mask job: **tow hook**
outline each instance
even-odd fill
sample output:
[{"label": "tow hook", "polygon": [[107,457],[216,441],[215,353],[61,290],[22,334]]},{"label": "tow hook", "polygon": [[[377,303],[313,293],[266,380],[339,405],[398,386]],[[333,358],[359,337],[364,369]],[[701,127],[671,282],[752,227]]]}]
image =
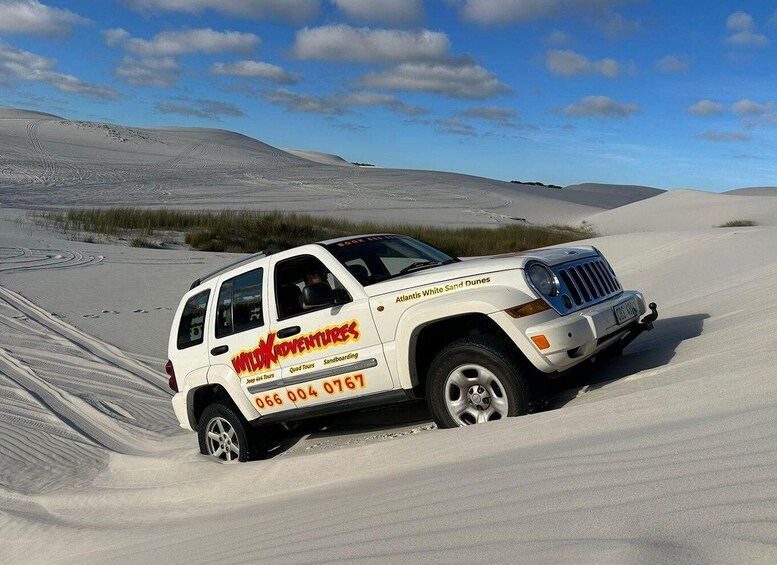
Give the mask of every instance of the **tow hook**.
[{"label": "tow hook", "polygon": [[647,307],[651,310],[651,314],[647,315],[641,320],[639,324],[643,331],[649,331],[653,329],[653,323],[658,317],[657,305],[652,301]]}]

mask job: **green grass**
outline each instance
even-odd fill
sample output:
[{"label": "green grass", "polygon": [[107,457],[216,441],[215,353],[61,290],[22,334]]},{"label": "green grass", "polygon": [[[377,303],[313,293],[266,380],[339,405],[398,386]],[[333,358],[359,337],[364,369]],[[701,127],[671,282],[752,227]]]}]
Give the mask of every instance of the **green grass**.
[{"label": "green grass", "polygon": [[733,227],[749,227],[757,225],[754,221],[750,220],[733,220],[717,226],[722,228]]},{"label": "green grass", "polygon": [[489,255],[554,245],[591,237],[595,235],[589,227],[545,226],[514,224],[491,228],[483,227],[450,228],[392,223],[353,222],[336,219],[315,217],[298,213],[245,211],[209,211],[191,212],[129,208],[102,208],[30,213],[34,222],[74,234],[99,234],[116,237],[129,237],[134,245],[141,242],[147,243],[149,238],[158,239],[159,231],[184,233],[184,242],[195,249],[208,251],[253,252],[261,250],[278,250],[335,237],[367,233],[402,233],[424,241],[444,251],[459,256]]},{"label": "green grass", "polygon": [[150,240],[143,237],[133,237],[129,243],[131,247],[148,248],[157,248],[159,247],[155,242]]}]

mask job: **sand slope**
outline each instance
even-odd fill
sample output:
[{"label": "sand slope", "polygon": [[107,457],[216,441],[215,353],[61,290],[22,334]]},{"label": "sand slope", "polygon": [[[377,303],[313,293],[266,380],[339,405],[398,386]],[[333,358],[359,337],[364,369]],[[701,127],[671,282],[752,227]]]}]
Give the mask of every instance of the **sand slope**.
[{"label": "sand slope", "polygon": [[591,199],[590,202],[607,202],[611,204],[608,208],[614,208],[659,195],[667,191],[650,187],[634,185],[620,185],[588,183],[565,186],[563,190],[587,195]]},{"label": "sand slope", "polygon": [[[0,261],[0,563],[207,562],[323,563],[330,562],[408,563],[493,562],[499,563],[770,562],[777,560],[777,442],[777,392],[774,318],[777,313],[777,229],[770,227],[688,230],[683,222],[671,231],[613,235],[592,240],[606,253],[625,287],[640,289],[661,307],[656,329],[629,346],[624,357],[604,364],[554,401],[555,410],[469,429],[438,431],[420,425],[398,434],[395,428],[322,432],[304,437],[272,460],[233,466],[212,464],[196,454],[195,437],[176,430],[160,365],[143,354],[147,334],[162,342],[168,331],[146,313],[132,319],[133,286],[160,305],[177,300],[193,271],[206,270],[227,258],[208,253],[128,249],[123,257],[146,275],[122,284],[125,270],[114,247],[78,244],[18,223],[7,213],[0,223],[4,246]],[[77,314],[65,289],[102,280],[117,284],[92,284],[88,299],[111,310],[97,320]],[[740,216],[751,209],[747,197],[730,197],[729,213]]]},{"label": "sand slope", "polygon": [[736,189],[725,192],[725,194],[738,195],[765,196],[773,196],[777,195],[777,187],[747,187],[745,188]]},{"label": "sand slope", "polygon": [[317,163],[330,165],[351,167],[355,167],[357,166],[336,155],[314,151],[293,149],[283,149],[288,153]]},{"label": "sand slope", "polygon": [[601,233],[617,233],[655,231],[678,229],[703,229],[719,226],[731,221],[748,220],[760,225],[777,226],[777,199],[771,196],[758,196],[708,193],[699,191],[677,189],[642,201],[630,204],[616,210],[602,212],[591,216],[587,219]]},{"label": "sand slope", "polygon": [[586,216],[642,197],[641,192],[631,199],[622,191],[610,198],[607,193],[555,190],[451,173],[346,166],[337,157],[307,152],[292,154],[248,137],[226,131],[191,128],[136,128],[110,124],[71,121],[27,111],[4,110],[0,126],[0,205],[16,208],[124,205],[190,208],[251,208],[308,212],[346,218],[460,225],[489,225],[523,220],[534,223],[575,223]]}]

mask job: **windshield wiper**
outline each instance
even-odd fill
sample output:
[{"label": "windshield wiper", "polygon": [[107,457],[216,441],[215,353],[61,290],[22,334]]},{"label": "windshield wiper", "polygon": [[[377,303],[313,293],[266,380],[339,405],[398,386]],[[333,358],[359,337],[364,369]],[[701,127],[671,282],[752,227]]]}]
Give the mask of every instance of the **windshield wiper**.
[{"label": "windshield wiper", "polygon": [[454,259],[443,261],[431,261],[427,260],[414,262],[399,271],[398,275],[402,275],[407,274],[411,272],[419,270],[438,266],[452,263],[456,260]]}]

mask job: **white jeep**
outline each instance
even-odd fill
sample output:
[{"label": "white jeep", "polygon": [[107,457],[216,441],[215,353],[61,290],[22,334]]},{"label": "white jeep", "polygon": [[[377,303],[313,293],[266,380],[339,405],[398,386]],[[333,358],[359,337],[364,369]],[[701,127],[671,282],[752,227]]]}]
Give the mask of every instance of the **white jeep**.
[{"label": "white jeep", "polygon": [[417,240],[402,235],[376,234],[329,240],[268,255],[254,254],[194,282],[177,309],[170,336],[167,369],[176,416],[183,428],[198,432],[201,452],[222,461],[243,461],[266,454],[265,430],[311,417],[425,397],[437,426],[445,428],[475,424],[528,413],[531,407],[532,380],[561,373],[605,351],[619,352],[658,317],[654,303],[651,314],[639,321],[646,308],[642,293],[623,290],[608,262],[595,247],[552,248],[461,261]]}]

